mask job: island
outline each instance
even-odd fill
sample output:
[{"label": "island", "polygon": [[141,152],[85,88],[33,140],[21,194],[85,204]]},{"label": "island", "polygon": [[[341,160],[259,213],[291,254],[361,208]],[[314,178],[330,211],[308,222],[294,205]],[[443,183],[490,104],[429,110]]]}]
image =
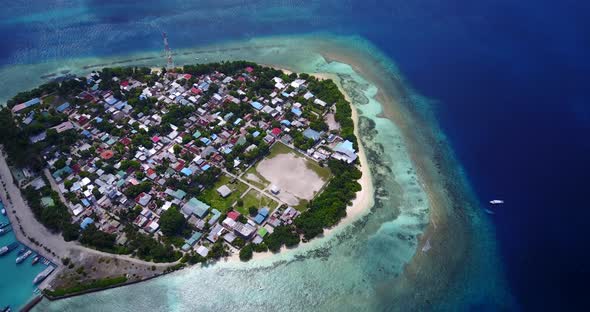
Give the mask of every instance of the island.
[{"label": "island", "polygon": [[77,77],[51,82],[14,96],[0,112],[0,143],[3,147],[0,168],[3,184],[2,194],[18,238],[31,245],[58,269],[43,283],[44,294],[52,299],[144,280],[194,264],[212,262],[234,255],[244,262],[250,260],[254,253],[278,252],[319,236],[343,219],[361,187],[359,149],[351,105],[333,80],[302,73],[295,73],[246,61],[233,61],[168,68],[130,67],[105,68]]}]

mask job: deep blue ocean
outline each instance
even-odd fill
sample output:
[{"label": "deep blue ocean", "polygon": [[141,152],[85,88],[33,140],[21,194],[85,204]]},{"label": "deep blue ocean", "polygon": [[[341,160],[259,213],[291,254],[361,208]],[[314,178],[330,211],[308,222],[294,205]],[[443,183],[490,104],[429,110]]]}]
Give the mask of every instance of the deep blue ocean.
[{"label": "deep blue ocean", "polygon": [[84,56],[99,56],[162,49],[161,31],[167,31],[173,49],[226,40],[266,35],[324,31],[339,34],[357,34],[366,38],[391,57],[415,90],[433,100],[436,115],[483,206],[491,199],[504,199],[507,204],[496,208],[490,217],[495,227],[505,271],[512,291],[523,310],[580,309],[587,304],[584,294],[590,275],[590,241],[587,230],[590,225],[590,207],[587,194],[590,156],[590,88],[590,2],[569,0],[562,1],[500,0],[461,1],[449,0],[379,1],[373,0],[287,1],[142,1],[139,6],[118,1],[3,1],[0,17],[0,66]]}]

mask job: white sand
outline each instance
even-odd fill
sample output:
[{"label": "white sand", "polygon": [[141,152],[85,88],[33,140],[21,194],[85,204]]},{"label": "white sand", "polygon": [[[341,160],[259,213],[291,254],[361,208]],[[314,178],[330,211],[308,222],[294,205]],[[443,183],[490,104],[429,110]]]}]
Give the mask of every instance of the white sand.
[{"label": "white sand", "polygon": [[280,154],[272,158],[263,159],[256,167],[257,172],[272,184],[280,187],[280,192],[277,197],[290,204],[295,205],[298,203],[292,203],[293,200],[300,199],[311,200],[326,182],[315,172],[307,167],[307,159],[297,156],[292,153]]}]

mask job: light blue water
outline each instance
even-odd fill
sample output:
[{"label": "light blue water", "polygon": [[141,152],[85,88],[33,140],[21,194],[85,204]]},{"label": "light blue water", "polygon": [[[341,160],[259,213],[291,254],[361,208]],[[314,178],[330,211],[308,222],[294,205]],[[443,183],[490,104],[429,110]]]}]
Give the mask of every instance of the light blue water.
[{"label": "light blue water", "polygon": [[[7,254],[0,256],[0,308],[9,305],[15,310],[25,304],[33,296],[36,289],[32,282],[36,275],[42,271],[46,266],[40,262],[34,266],[30,265],[32,260],[36,253],[34,253],[22,263],[17,265],[15,262],[18,252],[24,245]],[[0,237],[0,246],[4,246],[16,241],[14,234],[12,231]],[[0,222],[9,222],[6,216],[0,215]]]}]

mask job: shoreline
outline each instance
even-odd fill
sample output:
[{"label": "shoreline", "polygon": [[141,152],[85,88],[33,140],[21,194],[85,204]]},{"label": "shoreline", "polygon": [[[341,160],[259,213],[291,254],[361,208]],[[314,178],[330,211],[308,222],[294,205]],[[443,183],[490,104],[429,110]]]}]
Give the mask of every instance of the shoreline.
[{"label": "shoreline", "polygon": [[[347,207],[346,216],[339,221],[335,226],[325,229],[323,235],[306,242],[301,242],[296,246],[292,248],[288,248],[284,246],[276,253],[269,251],[259,253],[254,251],[252,259],[247,262],[253,261],[257,261],[270,259],[274,256],[297,251],[301,247],[308,245],[318,240],[325,239],[334,232],[342,229],[360,218],[370,212],[370,208],[374,205],[374,187],[372,182],[372,178],[364,147],[360,141],[359,128],[359,116],[358,111],[349,95],[341,84],[338,76],[328,73],[307,73],[319,79],[331,79],[334,81],[352,109],[352,118],[354,125],[354,132],[357,137],[359,150],[358,154],[362,176],[357,182],[361,185],[361,190],[357,192],[352,204]],[[266,66],[283,71],[287,74],[294,72],[278,65],[262,64],[258,65]],[[241,261],[238,253],[233,253],[225,262]]]},{"label": "shoreline", "polygon": [[[259,253],[254,252],[251,261],[270,259],[275,256],[296,251],[300,248],[316,241],[326,239],[333,233],[344,228],[369,212],[374,203],[373,199],[374,189],[369,166],[364,148],[359,139],[358,145],[359,149],[358,154],[360,163],[359,168],[363,175],[357,182],[362,186],[352,203],[347,208],[345,217],[332,227],[324,230],[324,234],[307,242],[303,242],[292,248],[283,247],[276,253],[269,251]],[[22,202],[21,213],[31,214],[27,219],[25,228],[38,229],[33,231],[33,238],[43,246],[51,246],[63,257],[70,257],[75,248],[80,254],[89,253],[98,253],[105,257],[116,259],[126,257],[119,255],[106,253],[88,248],[75,243],[63,241],[61,235],[51,233],[32,216],[30,209],[22,197],[20,189],[16,188],[19,197]],[[351,106],[355,135],[359,138],[359,117],[358,112],[349,95],[342,86],[337,76],[329,73],[307,73],[319,79],[332,79]],[[55,298],[48,298],[52,301],[104,290],[143,282],[166,274],[158,273],[154,275],[145,277],[139,280],[134,280],[118,285],[112,285],[108,287],[92,289]],[[56,267],[56,271],[40,285],[38,289],[45,289],[64,270],[64,269],[58,256],[48,257]],[[155,265],[161,267],[167,267],[175,265],[179,261],[168,263],[157,263],[147,262],[129,256],[131,261],[136,260],[147,265]],[[241,262],[238,252],[233,252],[229,257],[219,260],[221,262]],[[31,241],[18,228],[15,234],[20,242]],[[12,176],[8,170],[8,174],[0,171],[0,177],[3,181],[8,179],[12,180]],[[288,74],[294,71],[273,65],[259,64],[282,70]],[[0,162],[6,163],[4,152],[0,157]],[[9,214],[12,223],[17,224],[13,220],[12,210]],[[189,268],[199,264],[184,266]],[[152,70],[160,70],[154,66]],[[30,223],[37,223],[34,227]],[[16,191],[12,190],[11,195]],[[32,217],[33,221],[28,220]]]},{"label": "shoreline", "polygon": [[[444,152],[435,150],[441,142],[436,141],[435,132],[438,128],[419,128],[430,126],[423,120],[419,120],[418,114],[409,112],[403,101],[407,99],[412,90],[406,90],[402,78],[387,71],[387,67],[378,61],[378,56],[369,54],[361,48],[350,47],[336,40],[319,43],[311,51],[322,56],[328,63],[333,60],[348,65],[360,76],[377,87],[377,93],[374,97],[383,109],[380,118],[388,119],[400,129],[413,167],[417,171],[418,183],[428,196],[429,204],[428,224],[421,230],[422,234],[418,236],[414,253],[409,261],[403,265],[403,274],[374,286],[379,297],[387,298],[387,302],[412,302],[418,310],[431,308],[434,303],[443,304],[450,287],[456,287],[459,281],[458,276],[467,269],[461,267],[469,261],[474,238],[470,237],[475,231],[471,222],[468,208],[459,211],[455,206],[465,204],[449,193],[454,191],[445,184],[445,178],[455,178],[454,173],[447,171],[458,169],[452,161],[438,160],[432,157]],[[343,219],[334,227],[324,231],[325,235],[310,242],[325,241],[329,233],[344,227],[364,211],[353,204],[347,210],[347,217]],[[290,253],[303,248],[309,243],[301,243],[293,249],[284,248],[278,253],[254,253],[253,261],[265,260],[279,254]],[[348,92],[343,91],[339,79],[333,79],[346,97]],[[359,116],[355,115],[355,134],[359,131],[358,122]],[[284,66],[288,68],[300,68],[286,61]],[[422,251],[427,241],[431,246],[430,250]],[[353,104],[353,114],[358,114]],[[467,191],[458,190],[462,196]],[[361,167],[365,170],[372,169],[367,166]],[[219,262],[235,262],[223,259]],[[442,161],[443,169],[437,167]],[[376,200],[376,196],[371,196],[372,201]],[[462,180],[455,182],[461,186]],[[233,257],[240,262],[235,253]],[[368,177],[363,170],[363,177]],[[313,75],[326,76],[319,73]],[[428,274],[436,274],[435,278]]]}]

